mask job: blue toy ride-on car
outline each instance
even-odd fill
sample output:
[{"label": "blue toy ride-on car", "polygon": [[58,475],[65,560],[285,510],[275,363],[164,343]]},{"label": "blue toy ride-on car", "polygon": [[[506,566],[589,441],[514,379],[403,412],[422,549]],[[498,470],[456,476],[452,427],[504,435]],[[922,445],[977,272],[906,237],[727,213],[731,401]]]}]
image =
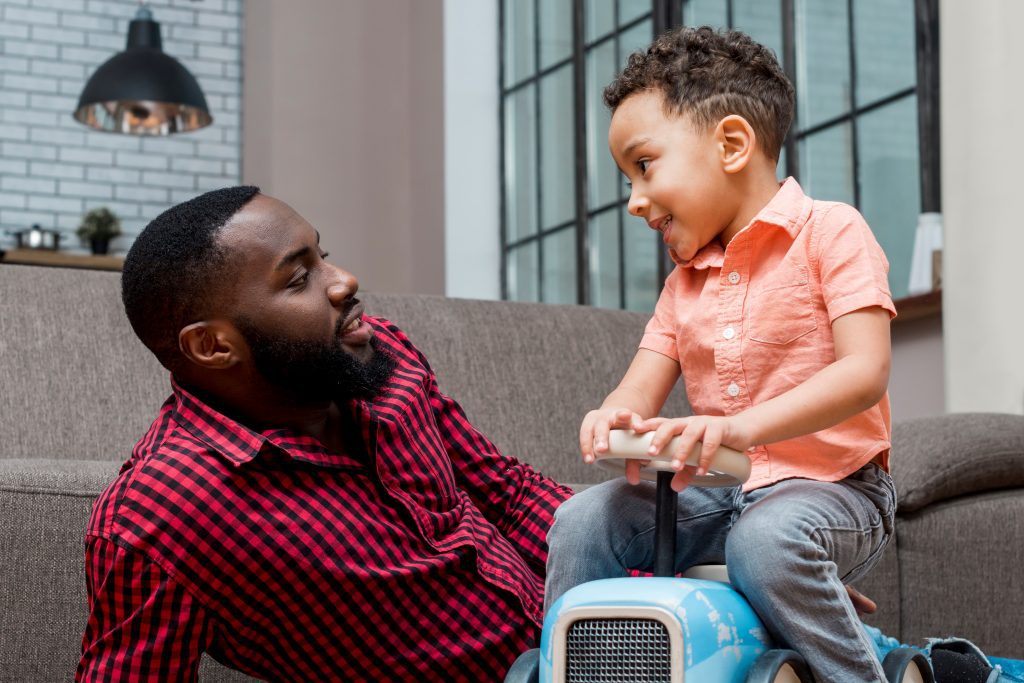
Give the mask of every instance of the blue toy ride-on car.
[{"label": "blue toy ride-on car", "polygon": [[[813,683],[812,675],[798,652],[777,647],[745,598],[730,586],[724,565],[695,566],[680,578],[674,577],[676,494],[671,488],[671,455],[679,445],[675,439],[655,458],[646,454],[653,434],[636,435],[623,429],[611,432],[608,453],[599,456],[599,465],[621,471],[627,458],[645,460],[640,476],[657,482],[654,577],[615,578],[590,582],[569,590],[551,606],[545,617],[540,646],[520,656],[504,680],[510,683]],[[740,452],[720,447],[706,476],[692,478],[691,486],[736,486],[748,479],[751,462]],[[934,683],[927,659],[917,650],[902,647],[887,654],[882,666],[891,683]],[[687,458],[687,464],[696,465],[700,447],[699,442]]]}]

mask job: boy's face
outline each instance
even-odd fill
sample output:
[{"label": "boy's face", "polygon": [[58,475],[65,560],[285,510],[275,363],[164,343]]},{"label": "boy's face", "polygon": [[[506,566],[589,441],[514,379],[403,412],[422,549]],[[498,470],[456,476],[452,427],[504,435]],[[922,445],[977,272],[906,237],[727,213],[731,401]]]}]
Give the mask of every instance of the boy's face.
[{"label": "boy's face", "polygon": [[736,214],[736,197],[723,167],[721,149],[712,129],[698,130],[685,115],[675,115],[666,110],[661,92],[643,91],[628,96],[614,111],[609,130],[609,145],[613,158],[632,186],[628,207],[631,214],[645,219],[650,227],[660,233],[675,261],[687,261],[729,227]]}]

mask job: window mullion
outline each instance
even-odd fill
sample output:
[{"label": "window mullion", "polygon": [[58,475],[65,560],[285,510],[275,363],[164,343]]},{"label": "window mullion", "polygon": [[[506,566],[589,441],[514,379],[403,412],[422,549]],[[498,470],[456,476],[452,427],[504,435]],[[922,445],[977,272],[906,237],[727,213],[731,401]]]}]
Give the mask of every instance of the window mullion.
[{"label": "window mullion", "polygon": [[575,150],[576,261],[577,303],[584,305],[592,303],[589,285],[589,244],[587,207],[588,203],[587,190],[588,186],[586,113],[585,108],[586,97],[585,84],[585,33],[583,0],[573,0],[573,62]]}]

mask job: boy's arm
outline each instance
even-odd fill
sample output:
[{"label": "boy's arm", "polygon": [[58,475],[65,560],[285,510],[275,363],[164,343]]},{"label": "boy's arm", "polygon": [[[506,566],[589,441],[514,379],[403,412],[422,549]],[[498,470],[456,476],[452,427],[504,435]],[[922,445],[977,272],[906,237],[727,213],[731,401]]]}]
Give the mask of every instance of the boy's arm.
[{"label": "boy's arm", "polygon": [[[836,360],[797,386],[782,394],[733,416],[699,416],[660,421],[649,420],[640,427],[644,432],[657,427],[652,442],[653,452],[657,452],[676,434],[682,434],[683,440],[678,452],[687,453],[698,440],[703,442],[700,464],[695,473],[704,474],[715,450],[722,444],[743,451],[752,446],[780,441],[830,427],[878,403],[886,391],[891,359],[890,333],[890,313],[882,307],[868,307],[840,316],[832,323]],[[684,487],[691,476],[689,472],[680,472],[674,485]],[[676,459],[677,469],[682,464]]]},{"label": "boy's arm", "polygon": [[[592,463],[595,459],[595,453],[607,452],[610,429],[635,427],[643,420],[657,415],[680,375],[679,363],[673,358],[645,348],[640,348],[620,383],[606,398],[599,409],[591,411],[584,417],[580,430],[580,449],[585,462]],[[638,469],[632,465],[627,465],[627,479],[638,479]]]},{"label": "boy's arm", "polygon": [[771,443],[814,432],[835,425],[877,404],[885,393],[888,384],[891,356],[889,312],[879,306],[855,311],[838,318],[832,323],[836,360],[801,384],[736,416],[741,421],[742,429],[749,434],[750,445]]}]

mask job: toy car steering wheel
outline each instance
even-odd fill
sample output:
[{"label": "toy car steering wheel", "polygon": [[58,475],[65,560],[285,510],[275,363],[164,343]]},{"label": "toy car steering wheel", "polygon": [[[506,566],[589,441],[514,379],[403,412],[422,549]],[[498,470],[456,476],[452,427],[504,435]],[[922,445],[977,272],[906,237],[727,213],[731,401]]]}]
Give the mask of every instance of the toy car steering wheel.
[{"label": "toy car steering wheel", "polygon": [[[658,472],[675,472],[671,465],[672,455],[680,446],[681,436],[676,436],[656,455],[652,456],[647,452],[655,432],[636,434],[630,430],[610,430],[609,435],[609,450],[603,453],[594,453],[598,465],[606,469],[620,473],[624,472],[626,459],[642,460],[640,475],[643,480],[656,481]],[[693,476],[690,485],[707,487],[724,487],[742,485],[750,476],[751,464],[749,458],[740,452],[721,445],[714,454],[707,475]],[[697,442],[686,459],[686,465],[697,466],[702,442]]]}]

